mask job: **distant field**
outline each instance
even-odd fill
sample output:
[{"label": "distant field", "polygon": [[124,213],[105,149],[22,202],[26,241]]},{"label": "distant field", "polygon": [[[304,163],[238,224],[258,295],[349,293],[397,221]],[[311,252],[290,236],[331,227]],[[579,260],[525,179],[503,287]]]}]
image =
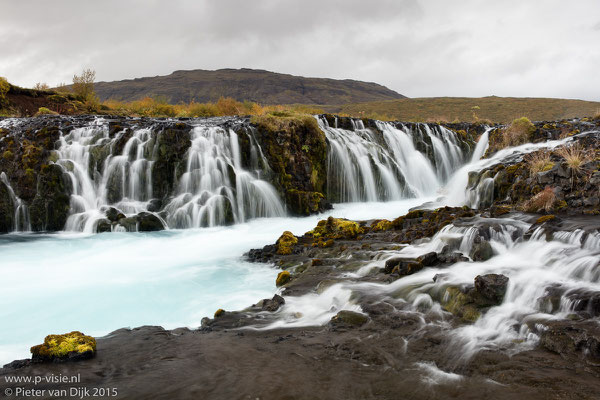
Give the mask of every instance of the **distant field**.
[{"label": "distant field", "polygon": [[475,121],[474,112],[477,118],[500,123],[509,122],[517,118],[525,116],[533,121],[552,120],[567,118],[592,116],[600,112],[600,102],[596,102],[577,100],[542,98],[525,98],[497,97],[493,96],[480,98],[445,97],[429,98],[412,98],[395,100],[348,104],[340,107],[325,107],[327,111],[354,116],[362,116],[381,119],[424,122],[429,121],[444,121],[451,122],[457,120],[463,122],[471,122]]}]

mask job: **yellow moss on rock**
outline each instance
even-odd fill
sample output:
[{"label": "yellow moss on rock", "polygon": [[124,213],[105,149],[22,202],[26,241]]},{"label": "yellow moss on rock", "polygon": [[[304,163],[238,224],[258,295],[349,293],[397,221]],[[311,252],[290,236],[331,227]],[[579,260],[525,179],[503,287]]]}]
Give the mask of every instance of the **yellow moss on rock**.
[{"label": "yellow moss on rock", "polygon": [[386,219],[382,219],[371,226],[371,231],[375,232],[380,231],[385,231],[391,229],[393,225],[392,222]]},{"label": "yellow moss on rock", "polygon": [[536,220],[535,224],[540,224],[544,223],[548,221],[554,220],[556,217],[553,215],[546,215],[541,217]]},{"label": "yellow moss on rock", "polygon": [[292,247],[298,243],[298,239],[289,231],[284,231],[276,243],[277,249],[277,254],[284,255],[288,255],[292,253]]},{"label": "yellow moss on rock", "polygon": [[276,285],[277,287],[282,286],[289,282],[291,278],[290,272],[286,270],[287,271],[281,271],[278,275],[276,279]]},{"label": "yellow moss on rock", "polygon": [[446,295],[442,304],[444,309],[467,322],[474,322],[482,315],[475,305],[471,304],[471,300],[467,294],[461,292],[457,287],[448,287],[446,291]]},{"label": "yellow moss on rock", "polygon": [[317,226],[314,230],[307,232],[308,235],[312,235],[314,239],[353,239],[363,232],[363,230],[357,222],[339,218],[329,217],[328,219],[319,221]]},{"label": "yellow moss on rock", "polygon": [[91,356],[96,352],[96,341],[93,337],[85,335],[77,330],[69,333],[60,335],[55,334],[46,336],[43,344],[33,346],[30,350],[33,356],[39,358],[48,360],[65,358],[73,354],[81,355],[88,354]]},{"label": "yellow moss on rock", "polygon": [[218,309],[214,314],[214,318],[220,317],[221,316],[225,313],[225,310],[223,309]]}]

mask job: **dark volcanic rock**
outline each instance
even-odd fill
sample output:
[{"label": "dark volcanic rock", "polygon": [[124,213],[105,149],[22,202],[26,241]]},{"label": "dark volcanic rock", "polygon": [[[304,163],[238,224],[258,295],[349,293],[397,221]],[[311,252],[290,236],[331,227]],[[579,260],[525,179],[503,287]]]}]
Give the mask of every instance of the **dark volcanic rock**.
[{"label": "dark volcanic rock", "polygon": [[277,311],[284,303],[285,305],[285,300],[282,296],[276,295],[271,299],[266,299],[262,300],[262,302],[261,309],[264,311],[268,311],[272,312]]},{"label": "dark volcanic rock", "polygon": [[500,274],[487,274],[485,275],[478,275],[474,280],[474,284],[475,292],[483,298],[487,300],[492,304],[501,304],[507,289],[509,278]]}]

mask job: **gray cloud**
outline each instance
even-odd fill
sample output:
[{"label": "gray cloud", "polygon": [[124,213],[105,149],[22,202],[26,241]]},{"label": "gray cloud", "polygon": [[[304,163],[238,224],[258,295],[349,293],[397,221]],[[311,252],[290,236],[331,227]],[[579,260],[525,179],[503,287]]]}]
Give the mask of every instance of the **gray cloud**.
[{"label": "gray cloud", "polygon": [[264,0],[243,0],[165,1],[151,0],[85,2],[76,0],[36,1],[4,0],[0,21],[0,75],[26,87],[42,80],[51,84],[70,81],[73,74],[87,67],[96,68],[98,80],[112,80],[167,74],[177,69],[260,68],[298,75],[356,79],[378,82],[408,96],[543,96],[600,100],[600,75],[596,71],[600,61],[598,39],[600,4],[597,0],[584,0],[568,3],[558,0],[540,2],[517,0],[494,2],[475,0],[452,2],[445,0],[319,0],[288,1]]}]

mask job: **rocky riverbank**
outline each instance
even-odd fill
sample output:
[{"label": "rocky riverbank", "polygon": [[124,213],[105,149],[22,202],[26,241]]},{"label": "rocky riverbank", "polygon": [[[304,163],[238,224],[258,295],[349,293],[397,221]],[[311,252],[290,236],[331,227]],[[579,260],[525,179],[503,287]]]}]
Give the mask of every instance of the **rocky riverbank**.
[{"label": "rocky riverbank", "polygon": [[[299,238],[285,232],[277,243],[247,253],[249,260],[274,263],[284,269],[277,279],[283,290],[272,299],[265,299],[242,311],[219,310],[197,330],[181,329],[167,331],[159,327],[124,328],[97,340],[97,355],[91,360],[51,364],[19,361],[5,367],[0,375],[81,375],[82,384],[89,387],[117,387],[121,396],[128,398],[202,397],[207,398],[397,398],[398,393],[417,399],[453,397],[592,399],[600,395],[600,331],[595,320],[600,313],[600,291],[578,290],[557,284],[545,286],[535,307],[549,314],[515,319],[515,332],[527,330],[527,340],[513,339],[494,345],[494,340],[473,352],[456,333],[495,311],[518,276],[502,268],[491,274],[482,267],[505,254],[497,248],[499,238],[509,232],[507,241],[519,246],[533,241],[539,245],[571,242],[570,253],[586,248],[596,259],[591,271],[598,270],[600,216],[549,218],[531,214],[507,213],[496,217],[493,209],[448,208],[414,211],[395,220],[352,221],[330,218]],[[453,282],[452,276],[458,268],[469,272],[474,267],[481,268],[465,284]],[[55,389],[71,385],[41,384],[36,389]],[[430,282],[426,284],[414,280],[403,286],[399,283],[417,276]],[[430,298],[425,302],[412,291],[417,287]],[[565,317],[560,305],[573,298]],[[314,324],[313,315],[325,318],[321,324]],[[310,303],[321,309],[311,313]],[[12,386],[2,381],[0,388]]]},{"label": "rocky riverbank", "polygon": [[[286,230],[276,242],[246,254],[249,261],[273,264],[283,270],[276,279],[280,292],[243,310],[217,310],[212,318],[205,318],[198,329],[165,330],[159,327],[123,328],[95,341],[95,357],[75,362],[42,359],[14,361],[0,371],[1,376],[81,375],[81,386],[115,388],[123,398],[354,398],[392,399],[400,396],[417,399],[460,398],[594,399],[600,397],[600,286],[600,216],[598,168],[598,133],[594,122],[563,122],[555,124],[543,123],[527,126],[527,140],[507,149],[501,147],[497,129],[489,131],[490,149],[480,169],[467,171],[466,206],[439,208],[427,203],[396,219],[357,221],[334,218],[323,219],[310,231],[298,236]],[[319,154],[328,148],[311,128],[293,123],[273,135],[271,120],[253,126],[255,140],[274,140],[280,147],[268,150],[276,188],[303,186],[304,195],[328,188],[319,178]],[[178,170],[182,158],[164,146],[165,176]],[[186,140],[185,127],[158,140]],[[40,383],[35,389],[70,388],[72,384]],[[353,128],[357,121],[333,118],[329,124],[348,124]],[[121,224],[122,217],[106,215],[109,221]],[[0,390],[16,386],[0,379]],[[167,193],[173,188],[158,184],[157,190]],[[309,151],[297,148],[310,140]],[[292,129],[300,139],[285,136]],[[293,202],[293,193],[285,196],[288,205]],[[328,197],[309,194],[320,201]],[[376,128],[377,122],[361,121]]]}]

